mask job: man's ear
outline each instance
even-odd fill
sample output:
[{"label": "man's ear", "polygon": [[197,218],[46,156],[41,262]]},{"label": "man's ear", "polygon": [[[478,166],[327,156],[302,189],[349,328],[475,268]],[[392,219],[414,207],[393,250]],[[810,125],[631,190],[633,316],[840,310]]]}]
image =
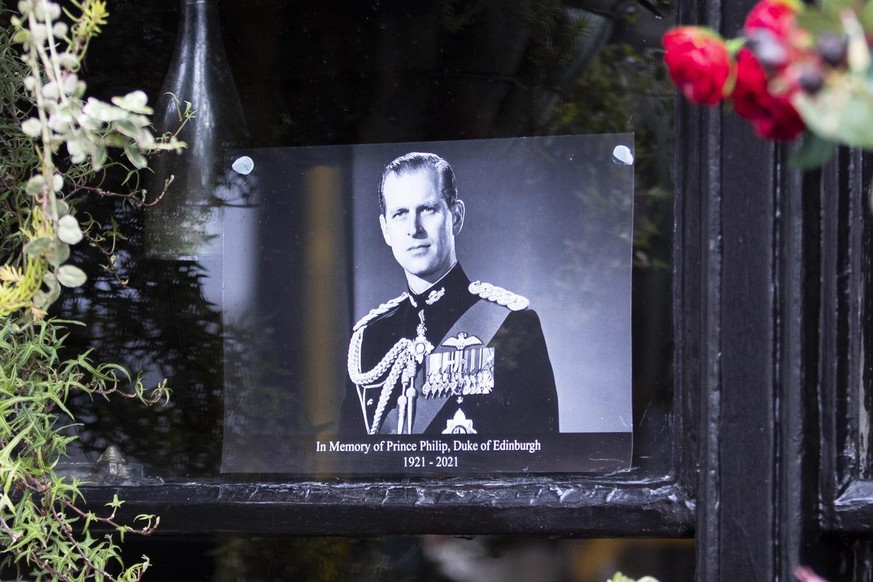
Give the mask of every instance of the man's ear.
[{"label": "man's ear", "polygon": [[389,236],[387,229],[387,223],[384,214],[379,214],[379,221],[380,227],[383,237],[383,239],[388,246],[390,246]]},{"label": "man's ear", "polygon": [[465,215],[465,205],[463,201],[458,198],[452,205],[450,209],[452,220],[453,234],[457,235],[460,233],[463,226]]}]

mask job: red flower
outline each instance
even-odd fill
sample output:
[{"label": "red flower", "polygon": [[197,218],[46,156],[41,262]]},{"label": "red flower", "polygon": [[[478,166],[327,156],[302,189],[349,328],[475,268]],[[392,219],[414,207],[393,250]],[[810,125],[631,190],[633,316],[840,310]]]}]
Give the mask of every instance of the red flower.
[{"label": "red flower", "polygon": [[765,29],[770,31],[779,39],[785,41],[796,26],[796,15],[799,9],[797,3],[790,0],[762,0],[752,8],[747,16],[744,28],[747,35],[751,31],[757,29]]},{"label": "red flower", "polygon": [[732,96],[735,112],[750,122],[757,134],[764,138],[789,141],[796,139],[805,129],[804,123],[790,101],[790,94],[797,88],[783,95],[774,95],[769,91],[767,73],[749,49],[741,49],[737,55],[737,77]]},{"label": "red flower", "polygon": [[664,58],[671,78],[679,90],[692,102],[709,105],[717,104],[723,97],[725,86],[731,70],[731,61],[725,42],[712,31],[699,27],[675,27],[665,34],[662,40],[666,52]]}]

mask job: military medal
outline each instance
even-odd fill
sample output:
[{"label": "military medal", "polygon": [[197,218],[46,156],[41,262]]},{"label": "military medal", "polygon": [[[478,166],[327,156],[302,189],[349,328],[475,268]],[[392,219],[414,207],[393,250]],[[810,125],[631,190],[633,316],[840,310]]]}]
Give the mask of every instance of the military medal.
[{"label": "military medal", "polygon": [[417,335],[410,345],[410,352],[419,364],[423,361],[424,357],[432,352],[434,348],[432,344],[425,338],[426,328],[424,322],[424,310],[418,312],[420,322],[417,327]]},{"label": "military medal", "polygon": [[448,420],[446,428],[443,432],[443,434],[477,434],[477,431],[473,428],[473,424],[472,420],[467,418],[464,412],[459,408],[452,419]]},{"label": "military medal", "polygon": [[[474,316],[466,321],[474,321],[473,328],[484,340],[461,330],[464,326],[457,323],[452,336],[442,341],[441,350],[435,353],[434,345],[427,339],[424,310],[418,311],[419,321],[414,338],[400,338],[376,365],[367,372],[361,371],[361,354],[364,332],[369,323],[396,308],[407,299],[416,310],[419,306],[413,294],[405,293],[372,310],[354,326],[349,348],[347,365],[350,379],[356,385],[367,431],[371,434],[379,433],[393,399],[397,409],[397,434],[411,434],[416,412],[416,398],[452,398],[459,406],[467,395],[491,394],[495,387],[495,349],[486,346],[505,317],[486,319],[495,322],[493,330]],[[489,303],[500,305],[512,311],[525,310],[530,303],[526,298],[500,287],[480,281],[469,283],[468,291]],[[446,433],[475,433],[472,422],[459,407],[452,421],[447,422]],[[425,305],[433,305],[446,295],[446,286],[431,290],[424,299]],[[423,382],[419,392],[414,385],[416,375],[423,367]],[[483,303],[479,302],[470,311]]]},{"label": "military medal", "polygon": [[429,354],[425,363],[425,382],[422,388],[422,393],[426,398],[456,396],[461,400],[464,395],[489,394],[494,389],[494,348],[481,347],[482,343],[480,339],[461,331],[457,336],[446,339],[442,345],[456,350]]}]

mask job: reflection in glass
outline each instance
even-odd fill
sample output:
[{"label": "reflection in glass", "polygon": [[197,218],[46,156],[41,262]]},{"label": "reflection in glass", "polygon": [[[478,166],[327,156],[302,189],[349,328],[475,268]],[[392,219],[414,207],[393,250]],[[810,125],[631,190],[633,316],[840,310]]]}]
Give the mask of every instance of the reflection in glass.
[{"label": "reflection in glass", "polygon": [[[670,231],[672,227],[672,93],[662,81],[658,40],[670,19],[657,19],[645,5],[670,13],[669,3],[597,1],[504,3],[494,0],[399,3],[369,2],[272,3],[268,11],[252,0],[225,0],[217,5],[223,22],[222,37],[253,147],[467,139],[534,135],[635,132],[636,175],[633,291],[635,472],[645,475],[665,475],[670,469],[670,413],[672,405]],[[323,413],[271,388],[274,379],[293,373],[305,393],[331,382],[327,363],[318,359],[331,349],[317,331],[324,326],[343,325],[345,311],[319,304],[321,288],[344,284],[349,273],[336,273],[329,265],[346,250],[341,241],[326,240],[302,226],[342,216],[328,197],[319,208],[299,199],[286,217],[264,217],[285,222],[285,237],[311,237],[300,256],[274,268],[294,273],[295,286],[259,295],[242,284],[234,288],[247,301],[296,302],[314,307],[289,321],[247,321],[243,312],[233,314],[232,323],[205,282],[213,268],[201,262],[159,261],[147,256],[145,218],[129,208],[94,208],[96,215],[121,214],[127,239],[118,241],[118,276],[130,282],[120,289],[111,272],[91,272],[88,286],[66,300],[63,313],[90,325],[79,343],[95,348],[98,359],[125,361],[132,370],[144,370],[148,383],[167,378],[174,394],[168,406],[151,411],[125,402],[83,402],[85,451],[95,457],[110,444],[117,444],[125,455],[144,464],[146,473],[167,479],[218,475],[223,413],[222,366],[232,366],[255,343],[270,344],[273,355],[258,363],[264,392],[247,405],[297,407],[316,423]],[[120,3],[103,35],[95,40],[88,65],[89,86],[108,95],[143,86],[154,101],[171,66],[173,41],[181,18],[175,3]],[[223,202],[223,211],[232,213],[235,204],[257,206],[258,187],[247,175],[237,172],[219,178],[244,182],[248,199]],[[309,175],[310,191],[330,191],[335,175]],[[225,255],[241,280],[251,277],[252,263]],[[231,350],[223,352],[223,333],[233,337]],[[323,226],[328,230],[343,229],[342,223]],[[577,265],[596,274],[596,265]],[[294,353],[289,365],[275,365]]]},{"label": "reflection in glass", "polygon": [[[180,0],[180,25],[174,54],[155,107],[154,124],[161,133],[176,133],[188,145],[181,154],[161,155],[151,164],[154,174],[147,183],[154,197],[162,194],[160,202],[151,206],[146,213],[146,230],[149,256],[170,259],[191,259],[206,255],[220,255],[222,249],[216,245],[218,217],[222,201],[216,188],[222,173],[223,151],[228,148],[246,146],[248,134],[241,104],[225,54],[219,21],[218,0]],[[194,108],[188,120],[189,107]]]},{"label": "reflection in glass", "polygon": [[131,537],[124,546],[133,555],[147,551],[153,563],[148,576],[154,581],[209,580],[220,582],[282,580],[288,582],[324,582],[343,581],[452,582],[516,580],[520,581],[605,582],[618,570],[634,579],[650,575],[661,581],[688,582],[694,579],[694,542],[689,540],[617,539],[583,540],[549,539],[520,536],[480,536],[469,538],[442,536],[398,536],[359,538],[319,537],[246,537],[226,536],[190,537],[151,538],[146,542]]}]

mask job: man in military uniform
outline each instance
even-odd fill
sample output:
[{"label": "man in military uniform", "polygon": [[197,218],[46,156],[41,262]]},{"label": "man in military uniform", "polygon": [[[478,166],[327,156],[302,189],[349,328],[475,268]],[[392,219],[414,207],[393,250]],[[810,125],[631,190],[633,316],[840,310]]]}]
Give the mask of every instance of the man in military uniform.
[{"label": "man in military uniform", "polygon": [[465,206],[458,196],[454,173],[448,162],[431,153],[409,153],[391,162],[384,170],[380,187],[380,225],[385,242],[405,272],[409,290],[374,309],[355,325],[348,352],[348,372],[352,383],[343,403],[340,431],[344,434],[454,434],[467,433],[500,434],[557,432],[558,408],[554,377],[539,319],[526,298],[488,283],[470,281],[457,261],[455,239],[464,224]]}]

